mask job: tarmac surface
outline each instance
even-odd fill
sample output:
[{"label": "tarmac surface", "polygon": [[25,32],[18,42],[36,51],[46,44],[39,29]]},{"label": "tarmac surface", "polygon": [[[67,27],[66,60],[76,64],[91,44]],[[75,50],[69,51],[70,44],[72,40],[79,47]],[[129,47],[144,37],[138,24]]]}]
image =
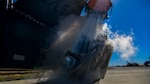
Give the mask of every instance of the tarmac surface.
[{"label": "tarmac surface", "polygon": [[100,84],[150,84],[150,67],[116,67],[112,68],[108,69],[108,70],[106,74],[104,79],[100,81]]},{"label": "tarmac surface", "polygon": [[[113,67],[109,68],[106,74],[104,79],[100,81],[100,84],[150,84],[150,67]],[[28,80],[24,80],[14,81],[0,82],[0,84],[32,84],[37,82],[39,80],[37,79],[30,79]],[[46,79],[41,79],[44,80]]]}]

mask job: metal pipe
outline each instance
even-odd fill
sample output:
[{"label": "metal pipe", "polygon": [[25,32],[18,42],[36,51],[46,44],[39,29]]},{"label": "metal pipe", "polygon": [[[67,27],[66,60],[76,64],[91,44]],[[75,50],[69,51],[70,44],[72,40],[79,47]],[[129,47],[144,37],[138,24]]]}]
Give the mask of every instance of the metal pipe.
[{"label": "metal pipe", "polygon": [[9,6],[9,0],[6,0],[6,10],[8,10]]},{"label": "metal pipe", "polygon": [[11,0],[11,4],[9,5],[11,5],[11,9],[13,9],[13,5],[14,1],[12,0]]}]

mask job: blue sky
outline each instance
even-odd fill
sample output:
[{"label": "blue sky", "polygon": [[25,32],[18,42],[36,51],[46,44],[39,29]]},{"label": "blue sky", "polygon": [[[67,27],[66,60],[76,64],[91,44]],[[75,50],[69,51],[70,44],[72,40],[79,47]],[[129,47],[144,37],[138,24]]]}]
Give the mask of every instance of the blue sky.
[{"label": "blue sky", "polygon": [[[143,62],[149,59],[148,58],[150,55],[150,47],[149,43],[150,43],[150,24],[150,1],[148,0],[112,0],[113,4],[112,14],[111,15],[108,23],[112,26],[111,31],[116,32],[114,31],[119,31],[120,34],[126,33],[124,34],[130,34],[131,30],[134,32],[133,38],[134,46],[137,46],[138,48],[137,52],[136,53],[133,58],[134,58],[134,61],[140,64],[141,64],[145,63]],[[119,55],[115,53],[113,53],[110,63],[110,65],[119,65],[126,64],[126,61],[122,59],[121,59]]]}]

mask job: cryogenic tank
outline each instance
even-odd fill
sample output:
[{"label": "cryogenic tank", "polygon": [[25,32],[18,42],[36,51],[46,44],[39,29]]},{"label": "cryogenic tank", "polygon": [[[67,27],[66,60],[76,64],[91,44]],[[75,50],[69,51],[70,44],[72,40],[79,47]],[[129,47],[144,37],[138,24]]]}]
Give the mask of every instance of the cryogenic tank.
[{"label": "cryogenic tank", "polygon": [[111,1],[109,0],[89,0],[88,5],[88,7],[96,11],[103,12],[107,12],[110,8],[112,5]]}]

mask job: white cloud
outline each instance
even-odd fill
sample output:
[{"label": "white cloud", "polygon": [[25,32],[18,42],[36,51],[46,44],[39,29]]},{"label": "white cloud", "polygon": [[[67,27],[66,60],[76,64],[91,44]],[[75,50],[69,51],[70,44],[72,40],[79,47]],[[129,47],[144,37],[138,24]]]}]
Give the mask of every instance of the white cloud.
[{"label": "white cloud", "polygon": [[133,45],[133,37],[132,36],[123,34],[124,35],[120,35],[116,33],[115,33],[112,39],[111,37],[110,40],[112,41],[114,49],[114,51],[119,53],[119,54],[122,58],[128,60],[126,59],[130,59],[128,58],[132,56],[136,53],[137,48]]},{"label": "white cloud", "polygon": [[131,57],[134,56],[137,50],[137,47],[135,46],[134,45],[133,37],[134,33],[132,32],[131,31],[130,35],[122,34],[118,34],[118,32],[113,32],[110,30],[111,26],[109,26],[105,23],[102,28],[103,32],[107,32],[105,31],[109,32],[108,35],[110,41],[111,39],[114,48],[114,52],[118,53],[121,58],[125,60],[127,60]]}]

